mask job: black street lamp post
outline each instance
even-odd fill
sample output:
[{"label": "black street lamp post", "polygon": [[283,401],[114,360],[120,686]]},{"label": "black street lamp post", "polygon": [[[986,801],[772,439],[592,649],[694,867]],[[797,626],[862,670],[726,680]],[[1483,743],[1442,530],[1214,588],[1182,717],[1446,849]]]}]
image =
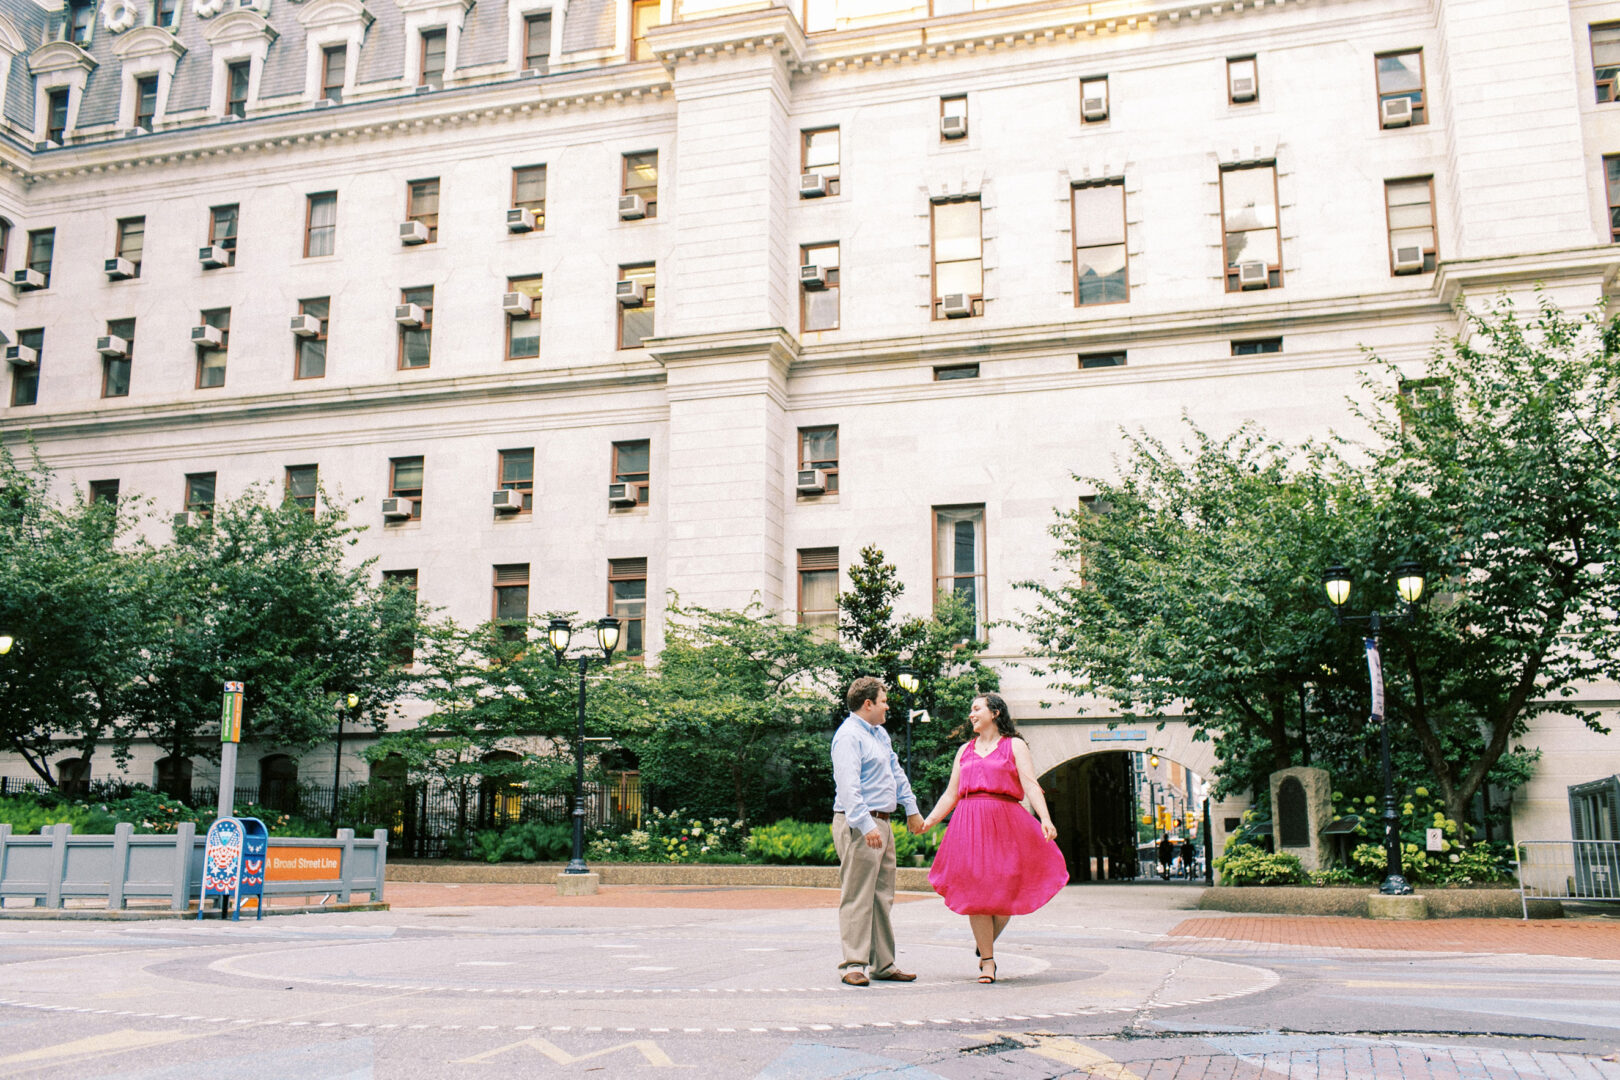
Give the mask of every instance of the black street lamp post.
[{"label": "black street lamp post", "polygon": [[[1382,775],[1384,787],[1383,829],[1386,858],[1386,876],[1378,891],[1386,895],[1407,895],[1414,891],[1402,873],[1401,847],[1392,774],[1389,727],[1385,707],[1381,659],[1379,649],[1384,616],[1375,610],[1364,616],[1346,616],[1343,609],[1351,590],[1350,572],[1337,564],[1323,574],[1323,583],[1339,624],[1362,623],[1367,625],[1369,633],[1364,639],[1371,687],[1371,720],[1380,726]],[[1409,623],[1415,620],[1416,606],[1424,591],[1425,581],[1422,566],[1408,559],[1395,567],[1397,589],[1404,605],[1400,615],[1393,617]]]},{"label": "black street lamp post", "polygon": [[904,694],[904,702],[906,710],[905,743],[906,775],[909,783],[913,773],[912,732],[914,696],[920,685],[920,681],[916,672],[909,667],[902,667],[897,674],[897,684]]},{"label": "black street lamp post", "polygon": [[[573,836],[572,857],[564,872],[568,874],[585,874],[589,872],[584,857],[584,823],[586,814],[584,797],[586,681],[589,654],[582,652],[577,657],[579,684],[575,750],[576,778],[573,817]],[[620,620],[608,615],[598,621],[596,628],[602,663],[607,664],[620,641]],[[555,617],[549,621],[548,638],[560,667],[571,639],[571,627],[566,619]]]}]

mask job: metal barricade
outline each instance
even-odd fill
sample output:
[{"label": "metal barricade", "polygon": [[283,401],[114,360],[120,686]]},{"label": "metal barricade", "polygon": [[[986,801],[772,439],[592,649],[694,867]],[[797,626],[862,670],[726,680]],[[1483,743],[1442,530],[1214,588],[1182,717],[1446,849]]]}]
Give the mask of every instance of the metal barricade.
[{"label": "metal barricade", "polygon": [[1524,917],[1528,919],[1528,899],[1543,899],[1620,902],[1620,841],[1573,840],[1569,841],[1524,841],[1516,845],[1518,878]]}]

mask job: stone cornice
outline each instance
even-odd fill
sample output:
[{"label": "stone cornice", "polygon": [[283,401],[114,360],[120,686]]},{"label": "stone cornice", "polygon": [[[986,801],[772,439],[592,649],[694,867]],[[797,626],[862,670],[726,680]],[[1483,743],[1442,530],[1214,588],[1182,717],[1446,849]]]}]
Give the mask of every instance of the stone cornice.
[{"label": "stone cornice", "polygon": [[775,7],[664,25],[649,29],[646,39],[655,56],[672,72],[682,63],[733,55],[766,52],[781,55],[790,66],[803,64],[807,56],[807,39],[797,20],[785,7]]},{"label": "stone cornice", "polygon": [[120,37],[113,48],[114,54],[124,60],[143,56],[169,54],[178,59],[187,51],[185,46],[178,41],[173,33],[163,28],[147,26],[135,29]]},{"label": "stone cornice", "polygon": [[1447,305],[1455,305],[1464,293],[1574,278],[1601,278],[1605,292],[1614,287],[1620,275],[1620,249],[1611,245],[1531,254],[1460,260],[1445,260],[1438,265],[1435,277],[1435,294]]},{"label": "stone cornice", "polygon": [[363,31],[371,26],[375,18],[360,0],[313,0],[298,13],[297,19],[307,29],[319,29],[331,27],[356,26]]},{"label": "stone cornice", "polygon": [[96,61],[78,45],[65,41],[52,41],[34,49],[29,55],[29,72],[36,75],[78,68],[88,72],[98,66]]},{"label": "stone cornice", "polygon": [[278,33],[261,14],[250,9],[236,9],[212,20],[203,34],[211,46],[216,48],[228,43],[261,39],[271,44],[279,37]]}]

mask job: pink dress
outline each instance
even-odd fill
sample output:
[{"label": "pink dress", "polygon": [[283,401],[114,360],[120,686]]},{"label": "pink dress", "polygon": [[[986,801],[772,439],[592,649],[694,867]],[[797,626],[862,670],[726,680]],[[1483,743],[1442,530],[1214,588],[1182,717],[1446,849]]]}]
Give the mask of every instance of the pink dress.
[{"label": "pink dress", "polygon": [[1055,842],[1045,839],[1038,821],[1020,804],[1024,794],[1012,750],[1012,739],[1003,737],[989,754],[981,757],[970,741],[960,753],[959,799],[929,874],[930,885],[942,896],[948,908],[957,914],[1024,915],[1041,908],[1069,882],[1065,860]]}]

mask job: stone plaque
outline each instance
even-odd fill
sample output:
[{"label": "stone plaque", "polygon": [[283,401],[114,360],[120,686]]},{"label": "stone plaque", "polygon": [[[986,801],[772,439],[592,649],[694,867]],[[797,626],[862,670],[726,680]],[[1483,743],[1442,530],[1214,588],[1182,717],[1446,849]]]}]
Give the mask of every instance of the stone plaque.
[{"label": "stone plaque", "polygon": [[1311,845],[1309,813],[1304,788],[1297,776],[1284,777],[1278,786],[1276,811],[1280,845],[1284,847],[1305,847]]},{"label": "stone plaque", "polygon": [[1316,870],[1328,864],[1328,847],[1319,834],[1332,819],[1330,776],[1325,770],[1309,767],[1295,767],[1273,773],[1270,778],[1272,805],[1272,833],[1275,850],[1296,855],[1307,870]]}]

